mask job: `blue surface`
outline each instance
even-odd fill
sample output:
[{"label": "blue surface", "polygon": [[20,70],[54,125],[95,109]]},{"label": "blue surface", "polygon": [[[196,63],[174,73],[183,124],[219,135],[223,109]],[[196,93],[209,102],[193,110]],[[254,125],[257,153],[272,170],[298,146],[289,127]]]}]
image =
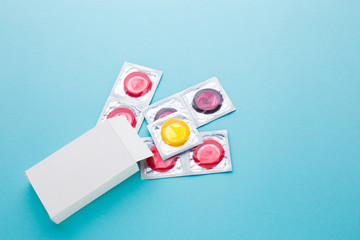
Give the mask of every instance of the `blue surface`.
[{"label": "blue surface", "polygon": [[[222,1],[215,3],[203,1],[39,1],[0,0],[0,157],[1,161],[0,210],[0,239],[284,239],[360,239],[360,13],[360,1]],[[219,78],[238,110],[234,113],[201,128],[200,131],[228,129],[230,137],[233,173],[146,181],[141,181],[139,172],[59,225],[52,222],[22,172],[94,126],[124,60],[163,70],[164,74],[153,101],[158,100],[214,76]],[[144,123],[140,132],[140,136],[149,136]]]}]

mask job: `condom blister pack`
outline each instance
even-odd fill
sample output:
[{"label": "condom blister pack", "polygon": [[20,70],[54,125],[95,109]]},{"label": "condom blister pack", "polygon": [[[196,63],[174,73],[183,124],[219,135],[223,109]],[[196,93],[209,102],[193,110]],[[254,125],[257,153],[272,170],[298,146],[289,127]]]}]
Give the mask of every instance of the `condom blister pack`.
[{"label": "condom blister pack", "polygon": [[225,130],[217,130],[219,131],[204,132],[200,133],[203,140],[202,144],[186,152],[182,155],[183,161],[187,162],[191,175],[224,172],[232,171],[232,167],[230,153],[227,131]]},{"label": "condom blister pack", "polygon": [[200,83],[183,91],[166,98],[151,105],[145,109],[144,115],[148,123],[151,123],[162,117],[175,112],[183,112],[190,115],[193,119],[197,127],[204,125],[235,110],[235,108],[227,94],[216,77],[210,79]]},{"label": "condom blister pack", "polygon": [[185,151],[198,145],[202,143],[202,139],[199,132],[198,132],[195,124],[191,118],[186,114],[182,112],[174,112],[174,113],[158,119],[147,126],[147,127],[154,142],[162,159],[167,159]]},{"label": "condom blister pack", "polygon": [[119,74],[106,103],[102,111],[98,120],[98,124],[108,118],[124,115],[133,127],[138,131],[144,119],[143,112],[145,108],[149,105],[157,87],[162,75],[162,71],[156,70],[131,63],[125,62]]},{"label": "condom blister pack", "polygon": [[143,138],[144,141],[153,152],[154,156],[140,162],[141,176],[142,179],[152,179],[183,176],[207,174],[232,171],[232,167],[230,153],[228,138],[226,130],[221,130],[219,131],[213,131],[200,133],[203,140],[203,143],[174,157],[167,160],[162,160],[160,155],[156,152],[156,148],[151,138]]},{"label": "condom blister pack", "polygon": [[226,92],[216,77],[214,77],[207,80],[185,90],[180,93],[185,104],[192,116],[198,127],[202,126],[235,110],[235,108]]},{"label": "condom blister pack", "polygon": [[145,144],[147,145],[154,155],[154,156],[146,159],[140,162],[141,179],[165,178],[170,177],[181,176],[185,175],[183,163],[180,155],[176,155],[164,161],[161,157],[156,147],[154,142],[150,136],[146,138],[142,138]]},{"label": "condom blister pack", "polygon": [[150,105],[151,101],[162,75],[161,71],[125,62],[120,72],[109,96],[98,120],[98,124],[109,118],[120,116],[125,116],[131,125],[138,131],[145,117],[151,137],[143,139],[155,156],[147,159],[141,163],[141,173],[142,179],[162,178],[180,176],[204,174],[232,171],[229,147],[226,130],[201,133],[196,129],[235,110],[235,108],[216,76]]},{"label": "condom blister pack", "polygon": [[119,116],[124,115],[129,122],[131,126],[137,130],[140,126],[143,119],[141,110],[142,112],[142,107],[137,104],[137,102],[134,102],[129,100],[125,102],[119,101],[119,99],[115,97],[111,96],[110,96],[107,101],[98,123],[99,123],[108,118],[116,117]]}]

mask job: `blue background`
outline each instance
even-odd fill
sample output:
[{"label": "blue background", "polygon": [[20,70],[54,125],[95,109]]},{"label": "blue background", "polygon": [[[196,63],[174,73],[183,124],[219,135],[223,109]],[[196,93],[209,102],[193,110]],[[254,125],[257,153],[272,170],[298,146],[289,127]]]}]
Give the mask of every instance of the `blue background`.
[{"label": "blue background", "polygon": [[[213,1],[30,1],[0,0],[0,145],[1,172],[0,199],[0,239],[11,239],[225,239],[360,239],[360,26],[360,1],[289,0]],[[124,61],[132,62],[165,71],[153,100],[156,101],[214,76],[219,78],[237,108],[236,112],[203,127],[199,131],[227,129],[230,137],[233,166],[233,173],[144,181],[140,181],[140,173],[136,174],[59,225],[52,223],[22,171],[24,171],[94,126]],[[144,123],[139,135],[149,136]]]}]

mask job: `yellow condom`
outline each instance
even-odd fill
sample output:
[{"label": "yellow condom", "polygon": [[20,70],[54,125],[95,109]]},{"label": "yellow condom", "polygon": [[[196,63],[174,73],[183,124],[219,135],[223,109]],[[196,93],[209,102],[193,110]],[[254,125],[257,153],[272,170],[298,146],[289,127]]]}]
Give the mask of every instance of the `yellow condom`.
[{"label": "yellow condom", "polygon": [[190,130],[188,125],[182,120],[175,118],[171,118],[164,122],[161,129],[161,135],[164,142],[169,145],[172,146],[178,147],[184,145],[188,139],[190,135]]}]

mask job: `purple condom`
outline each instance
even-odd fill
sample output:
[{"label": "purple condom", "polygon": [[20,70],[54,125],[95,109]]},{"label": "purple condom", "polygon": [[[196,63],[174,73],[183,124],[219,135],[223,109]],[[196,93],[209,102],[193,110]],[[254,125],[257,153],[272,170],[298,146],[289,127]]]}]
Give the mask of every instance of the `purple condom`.
[{"label": "purple condom", "polygon": [[154,118],[154,121],[158,119],[162,118],[171,114],[172,113],[176,112],[177,110],[173,108],[163,108],[159,110],[156,114]]},{"label": "purple condom", "polygon": [[215,112],[219,110],[221,107],[223,102],[223,98],[220,92],[214,89],[206,88],[208,89],[202,89],[197,92],[194,97],[192,103],[193,108],[198,112],[206,114],[210,114]]}]

